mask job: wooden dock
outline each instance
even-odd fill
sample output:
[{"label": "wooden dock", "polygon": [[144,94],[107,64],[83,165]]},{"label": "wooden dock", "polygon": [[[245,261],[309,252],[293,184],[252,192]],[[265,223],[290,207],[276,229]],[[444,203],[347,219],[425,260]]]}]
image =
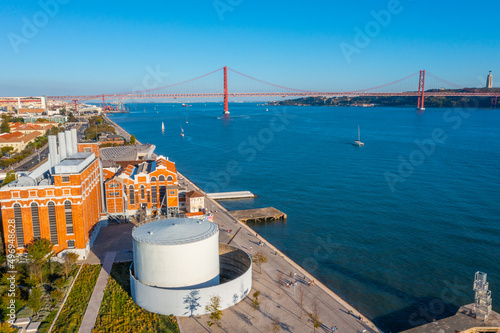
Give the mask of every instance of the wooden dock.
[{"label": "wooden dock", "polygon": [[234,192],[229,192],[211,193],[207,193],[207,197],[208,195],[211,199],[218,200],[228,200],[243,199],[247,199],[254,198],[257,196],[252,193],[248,191],[236,191]]},{"label": "wooden dock", "polygon": [[267,207],[264,208],[230,211],[229,213],[236,219],[241,222],[245,223],[250,222],[266,222],[278,220],[287,220],[287,215],[273,207]]}]

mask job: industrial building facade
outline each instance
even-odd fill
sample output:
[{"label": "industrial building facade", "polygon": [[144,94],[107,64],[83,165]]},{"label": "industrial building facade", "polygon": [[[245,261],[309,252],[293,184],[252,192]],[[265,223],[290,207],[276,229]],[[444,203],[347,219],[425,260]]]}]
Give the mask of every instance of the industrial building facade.
[{"label": "industrial building facade", "polygon": [[85,149],[77,146],[76,139],[76,131],[67,132],[58,134],[59,140],[59,152],[57,149],[56,136],[49,136],[49,160],[44,164],[29,174],[23,175],[17,180],[0,189],[0,203],[2,214],[2,221],[4,233],[8,228],[8,224],[14,221],[17,247],[19,252],[23,252],[27,245],[36,239],[41,238],[49,239],[54,245],[52,250],[56,253],[69,249],[85,258],[96,235],[95,230],[101,216],[102,208],[101,170],[100,161],[93,152],[77,152]]},{"label": "industrial building facade", "polygon": [[[160,155],[155,161],[149,161],[143,162],[135,166],[130,165],[117,171],[113,177],[111,177],[105,181],[106,203],[108,214],[115,215],[132,216],[137,213],[139,209],[144,209],[151,213],[155,211],[164,213],[170,216],[175,216],[179,213],[178,184],[176,168],[175,163]],[[110,171],[105,168],[105,172]]]}]

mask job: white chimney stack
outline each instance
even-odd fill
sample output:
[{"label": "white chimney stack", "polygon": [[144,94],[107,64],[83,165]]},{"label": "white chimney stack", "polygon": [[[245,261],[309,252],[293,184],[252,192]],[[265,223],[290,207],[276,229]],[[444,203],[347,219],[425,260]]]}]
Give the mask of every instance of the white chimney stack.
[{"label": "white chimney stack", "polygon": [[73,153],[77,153],[78,151],[77,142],[78,144],[77,134],[77,130],[73,128],[72,127],[71,132],[73,148]]},{"label": "white chimney stack", "polygon": [[50,167],[54,167],[57,163],[58,165],[57,145],[57,140],[55,135],[49,135],[48,137],[49,151],[49,155]]},{"label": "white chimney stack", "polygon": [[69,157],[74,154],[73,149],[72,136],[70,131],[66,131],[64,132],[66,141],[66,147],[67,157]]},{"label": "white chimney stack", "polygon": [[60,161],[64,160],[67,156],[66,146],[65,135],[63,132],[59,132],[58,134],[59,148],[59,153]]}]

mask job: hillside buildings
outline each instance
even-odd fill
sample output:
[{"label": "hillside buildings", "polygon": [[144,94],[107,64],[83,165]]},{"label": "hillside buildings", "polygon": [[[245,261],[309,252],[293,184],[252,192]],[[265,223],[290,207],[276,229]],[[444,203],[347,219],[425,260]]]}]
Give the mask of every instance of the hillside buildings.
[{"label": "hillside buildings", "polygon": [[19,131],[7,133],[0,134],[0,148],[7,147],[12,147],[14,152],[21,152],[29,143],[34,141],[39,136],[43,135],[43,133],[36,131],[31,132],[27,134],[25,134]]}]

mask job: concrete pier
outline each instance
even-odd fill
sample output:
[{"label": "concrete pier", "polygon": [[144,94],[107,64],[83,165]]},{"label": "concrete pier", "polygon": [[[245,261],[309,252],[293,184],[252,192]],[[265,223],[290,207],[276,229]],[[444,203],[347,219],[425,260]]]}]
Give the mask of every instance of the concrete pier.
[{"label": "concrete pier", "polygon": [[207,193],[207,196],[215,200],[226,200],[243,199],[247,199],[256,198],[255,194],[252,193],[248,191],[236,191],[234,192],[229,192],[211,193]]},{"label": "concrete pier", "polygon": [[244,223],[251,222],[266,222],[278,220],[286,220],[287,216],[286,214],[273,207],[267,207],[265,208],[251,209],[230,211],[229,213],[237,220]]}]

